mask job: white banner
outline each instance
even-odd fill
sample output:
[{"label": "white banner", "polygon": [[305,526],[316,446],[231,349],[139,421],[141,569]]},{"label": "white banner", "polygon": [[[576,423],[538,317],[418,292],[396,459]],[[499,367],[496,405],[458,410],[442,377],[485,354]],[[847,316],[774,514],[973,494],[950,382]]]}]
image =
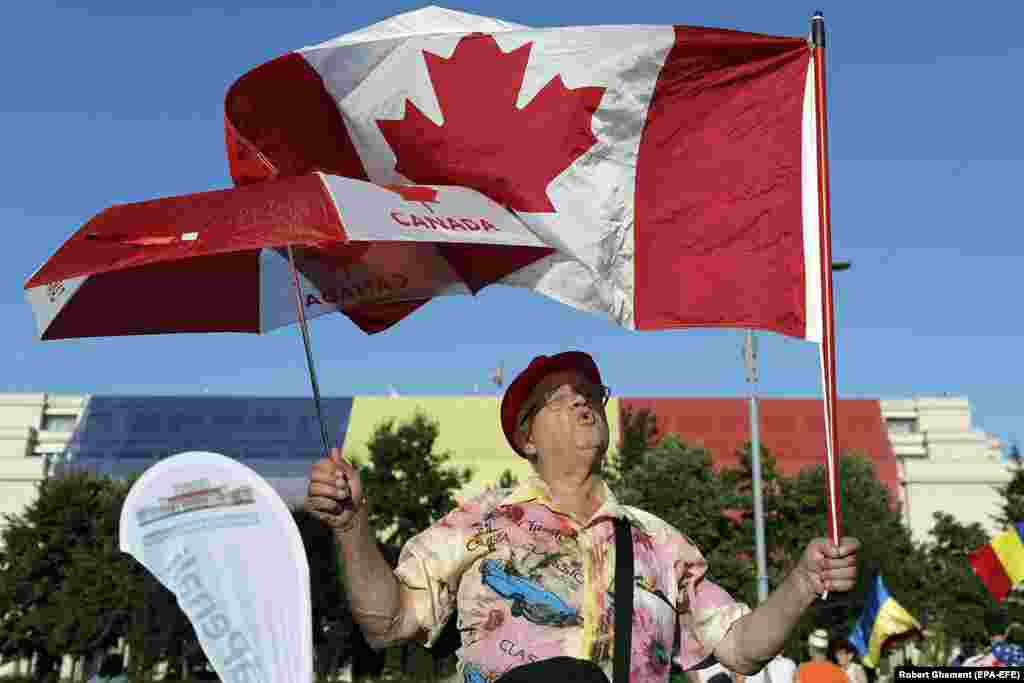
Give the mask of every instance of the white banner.
[{"label": "white banner", "polygon": [[129,492],[120,519],[120,550],[133,556],[173,593],[195,629],[208,660],[224,683],[309,683],[313,680],[311,595],[307,554],[291,513],[276,492],[257,473],[237,461],[215,453],[191,452],[175,455],[147,469]]}]

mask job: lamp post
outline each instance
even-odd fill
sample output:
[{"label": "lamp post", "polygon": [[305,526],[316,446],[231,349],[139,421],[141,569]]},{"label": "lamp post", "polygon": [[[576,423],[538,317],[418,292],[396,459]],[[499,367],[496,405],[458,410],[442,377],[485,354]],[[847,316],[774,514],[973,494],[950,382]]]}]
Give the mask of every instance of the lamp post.
[{"label": "lamp post", "polygon": [[[763,603],[768,597],[768,584],[763,501],[757,391],[758,373],[756,336],[752,330],[747,330],[743,351],[743,356],[746,372],[746,380],[751,386],[749,401],[749,412],[751,432],[751,452],[752,486],[755,529],[755,551],[757,575],[757,591],[759,603]],[[833,261],[832,272],[841,272],[849,270],[852,266],[851,261]]]}]

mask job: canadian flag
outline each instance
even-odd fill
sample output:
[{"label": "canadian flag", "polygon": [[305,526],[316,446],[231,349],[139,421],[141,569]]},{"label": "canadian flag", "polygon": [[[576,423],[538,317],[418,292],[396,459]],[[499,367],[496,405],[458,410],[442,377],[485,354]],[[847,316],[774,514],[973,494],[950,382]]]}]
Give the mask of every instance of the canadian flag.
[{"label": "canadian flag", "polygon": [[501,282],[528,288],[585,311],[600,312],[629,328],[723,327],[764,329],[814,341],[822,340],[822,289],[813,59],[808,41],[727,30],[681,26],[601,26],[537,29],[433,7],[391,18],[366,29],[288,54],[252,70],[233,85],[226,98],[227,147],[233,179],[239,184],[316,171],[388,184],[458,185],[476,189],[515,212],[530,230],[558,252],[513,273]]}]

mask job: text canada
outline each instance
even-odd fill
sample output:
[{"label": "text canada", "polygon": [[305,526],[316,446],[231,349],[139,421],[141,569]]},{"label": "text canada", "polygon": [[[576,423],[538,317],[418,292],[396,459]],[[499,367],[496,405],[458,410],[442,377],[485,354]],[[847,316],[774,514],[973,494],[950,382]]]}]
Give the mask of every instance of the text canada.
[{"label": "text canada", "polygon": [[427,230],[465,231],[480,231],[489,232],[500,231],[500,229],[485,218],[465,218],[409,214],[397,210],[390,213],[392,220],[404,227],[415,227]]},{"label": "text canada", "polygon": [[396,273],[368,278],[360,282],[350,282],[323,289],[319,297],[313,294],[308,294],[306,298],[306,306],[330,304],[340,306],[361,301],[388,297],[396,291],[404,289],[409,283],[409,278],[401,274]]}]

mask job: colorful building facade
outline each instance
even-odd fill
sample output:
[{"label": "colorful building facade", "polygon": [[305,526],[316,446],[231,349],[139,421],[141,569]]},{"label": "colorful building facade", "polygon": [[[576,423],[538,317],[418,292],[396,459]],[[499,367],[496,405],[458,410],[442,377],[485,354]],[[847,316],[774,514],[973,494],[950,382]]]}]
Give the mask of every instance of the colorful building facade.
[{"label": "colorful building facade", "polygon": [[[310,398],[70,396],[39,394],[0,394],[0,513],[17,513],[34,498],[36,485],[42,479],[76,467],[121,477],[140,471],[164,457],[189,450],[212,451],[238,459],[258,472],[290,503],[299,503],[305,495],[310,467],[322,454],[321,436]],[[915,537],[925,539],[935,511],[947,511],[966,523],[977,521],[989,529],[998,499],[993,487],[1009,480],[998,441],[971,426],[970,405],[962,396],[892,400],[840,399],[837,413],[840,450],[869,456],[881,481],[890,489]],[[378,425],[390,420],[400,423],[421,412],[440,423],[435,451],[452,453],[451,466],[474,468],[474,479],[459,493],[459,498],[471,497],[496,481],[507,468],[520,480],[531,473],[530,465],[510,449],[499,426],[500,395],[324,398],[323,405],[332,444],[340,444],[347,456],[368,461],[367,445]],[[613,445],[619,442],[623,410],[652,409],[662,434],[676,433],[686,442],[708,448],[716,467],[737,465],[737,453],[750,438],[747,400],[738,398],[624,398],[612,399],[607,407]],[[819,399],[763,399],[759,401],[761,441],[776,455],[780,471],[789,475],[824,461],[824,423]]]}]

